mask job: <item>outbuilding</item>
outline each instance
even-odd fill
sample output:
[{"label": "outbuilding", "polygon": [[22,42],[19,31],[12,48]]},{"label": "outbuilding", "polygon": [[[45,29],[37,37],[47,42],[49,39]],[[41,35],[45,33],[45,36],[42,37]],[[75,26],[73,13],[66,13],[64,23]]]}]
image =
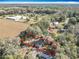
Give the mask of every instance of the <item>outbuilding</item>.
[{"label": "outbuilding", "polygon": [[25,19],[29,19],[29,17],[21,16],[9,16],[5,18],[10,20],[22,22],[23,21],[28,21]]}]

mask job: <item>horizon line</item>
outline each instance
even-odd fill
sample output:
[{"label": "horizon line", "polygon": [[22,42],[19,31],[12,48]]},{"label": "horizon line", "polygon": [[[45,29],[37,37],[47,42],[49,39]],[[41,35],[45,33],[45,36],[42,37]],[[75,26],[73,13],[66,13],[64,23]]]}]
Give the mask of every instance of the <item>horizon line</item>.
[{"label": "horizon line", "polygon": [[18,2],[0,2],[0,4],[79,4],[79,2],[70,1],[64,2],[57,2],[59,1],[53,2],[20,2],[16,1]]}]

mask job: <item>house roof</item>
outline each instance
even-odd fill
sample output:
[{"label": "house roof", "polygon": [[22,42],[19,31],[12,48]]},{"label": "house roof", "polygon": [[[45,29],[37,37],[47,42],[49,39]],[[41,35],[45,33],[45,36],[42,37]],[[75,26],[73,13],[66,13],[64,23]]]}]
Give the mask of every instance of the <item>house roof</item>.
[{"label": "house roof", "polygon": [[19,20],[23,21],[27,18],[29,17],[21,16],[16,15],[18,16],[10,16],[5,18],[10,19],[11,19],[15,21],[21,21]]}]

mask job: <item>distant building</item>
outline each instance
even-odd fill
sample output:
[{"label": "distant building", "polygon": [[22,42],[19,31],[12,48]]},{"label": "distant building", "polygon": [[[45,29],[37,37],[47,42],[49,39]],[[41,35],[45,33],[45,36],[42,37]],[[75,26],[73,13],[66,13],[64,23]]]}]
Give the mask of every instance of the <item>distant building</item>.
[{"label": "distant building", "polygon": [[53,22],[54,25],[56,26],[60,23],[56,21],[57,22]]},{"label": "distant building", "polygon": [[59,25],[59,22],[57,21],[53,21],[50,23],[50,27],[54,27],[55,25],[55,27]]},{"label": "distant building", "polygon": [[6,17],[6,19],[17,21],[27,21],[25,20],[30,18],[29,17],[21,16],[8,16],[10,17]]}]

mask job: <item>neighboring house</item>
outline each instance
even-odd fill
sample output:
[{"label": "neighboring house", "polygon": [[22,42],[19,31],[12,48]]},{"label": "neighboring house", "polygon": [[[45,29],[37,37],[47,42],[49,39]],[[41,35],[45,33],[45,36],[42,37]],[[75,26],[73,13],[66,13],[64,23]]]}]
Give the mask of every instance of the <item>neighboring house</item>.
[{"label": "neighboring house", "polygon": [[60,23],[56,21],[57,22],[53,22],[54,25],[56,26]]},{"label": "neighboring house", "polygon": [[53,21],[50,23],[50,27],[54,28],[58,26],[59,24],[59,22],[57,21]]},{"label": "neighboring house", "polygon": [[21,16],[10,16],[5,18],[8,19],[16,21],[27,21],[25,20],[30,18],[29,17]]}]

